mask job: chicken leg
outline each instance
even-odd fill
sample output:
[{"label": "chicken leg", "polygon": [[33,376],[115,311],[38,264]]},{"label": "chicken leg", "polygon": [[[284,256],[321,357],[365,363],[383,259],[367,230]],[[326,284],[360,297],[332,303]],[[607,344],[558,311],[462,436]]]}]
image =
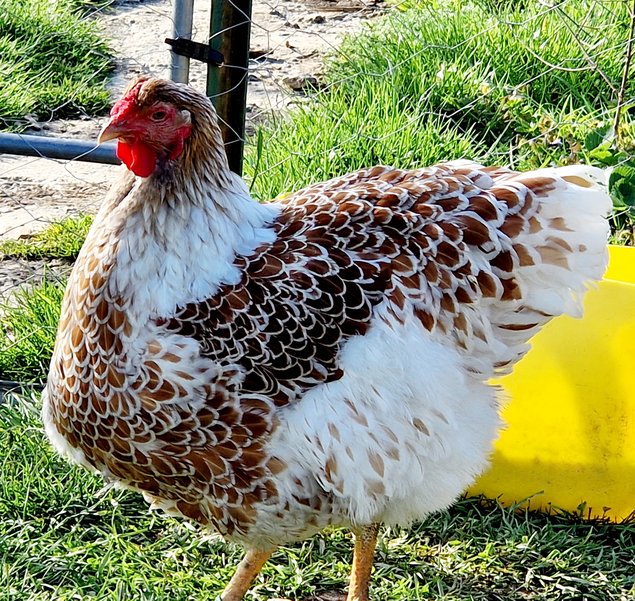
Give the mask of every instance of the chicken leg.
[{"label": "chicken leg", "polygon": [[220,597],[221,601],[241,601],[255,578],[258,574],[263,566],[272,554],[274,550],[264,551],[260,551],[249,549],[246,553],[237,568],[229,583],[228,583]]},{"label": "chicken leg", "polygon": [[355,543],[354,547],[352,568],[347,601],[369,601],[369,582],[373,564],[373,560],[379,527],[379,524],[370,524],[372,525],[362,527],[355,531]]}]

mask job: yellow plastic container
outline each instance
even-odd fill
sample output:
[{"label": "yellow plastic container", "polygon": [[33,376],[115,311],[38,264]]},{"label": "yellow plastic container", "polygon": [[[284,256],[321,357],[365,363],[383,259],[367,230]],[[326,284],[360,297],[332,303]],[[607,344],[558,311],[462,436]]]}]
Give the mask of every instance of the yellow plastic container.
[{"label": "yellow plastic container", "polygon": [[604,280],[585,297],[585,313],[582,319],[563,317],[555,319],[532,340],[532,349],[510,375],[499,380],[508,400],[501,412],[507,426],[496,443],[491,467],[468,492],[498,499],[505,505],[516,504],[542,510],[559,509],[580,513],[586,517],[621,521],[635,514],[635,248],[611,247],[609,267]]}]

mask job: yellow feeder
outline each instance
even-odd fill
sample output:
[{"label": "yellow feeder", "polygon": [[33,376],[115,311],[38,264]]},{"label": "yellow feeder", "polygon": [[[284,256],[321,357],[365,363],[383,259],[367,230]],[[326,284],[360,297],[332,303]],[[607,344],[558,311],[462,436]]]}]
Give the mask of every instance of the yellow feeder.
[{"label": "yellow feeder", "polygon": [[586,295],[584,318],[577,320],[567,316],[555,319],[532,340],[532,349],[511,374],[499,380],[509,401],[501,412],[507,425],[495,445],[491,467],[470,490],[470,494],[483,494],[508,505],[517,503],[540,510],[559,509],[581,513],[584,517],[609,519],[619,521],[635,515],[635,248],[611,247],[609,267],[604,279]]}]

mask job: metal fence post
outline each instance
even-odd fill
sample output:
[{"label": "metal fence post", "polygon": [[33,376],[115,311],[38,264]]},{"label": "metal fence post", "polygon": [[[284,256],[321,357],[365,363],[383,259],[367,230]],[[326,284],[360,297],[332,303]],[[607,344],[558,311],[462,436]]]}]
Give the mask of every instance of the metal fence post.
[{"label": "metal fence post", "polygon": [[[173,13],[173,37],[191,39],[192,35],[193,21],[193,14],[194,0],[174,0]],[[189,83],[189,58],[179,55],[172,51],[171,56],[170,79],[179,83]]]},{"label": "metal fence post", "polygon": [[224,54],[224,64],[219,67],[209,65],[207,79],[207,93],[216,107],[222,131],[230,169],[241,176],[244,146],[246,102],[247,93],[252,0],[212,0],[210,27],[210,46]]}]

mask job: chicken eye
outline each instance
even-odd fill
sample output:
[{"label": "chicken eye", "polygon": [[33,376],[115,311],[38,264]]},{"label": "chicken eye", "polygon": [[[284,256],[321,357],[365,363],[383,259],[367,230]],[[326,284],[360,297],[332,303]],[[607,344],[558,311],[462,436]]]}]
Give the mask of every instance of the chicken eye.
[{"label": "chicken eye", "polygon": [[163,121],[167,115],[166,111],[162,110],[158,110],[151,114],[150,118],[154,121],[156,122]]}]

